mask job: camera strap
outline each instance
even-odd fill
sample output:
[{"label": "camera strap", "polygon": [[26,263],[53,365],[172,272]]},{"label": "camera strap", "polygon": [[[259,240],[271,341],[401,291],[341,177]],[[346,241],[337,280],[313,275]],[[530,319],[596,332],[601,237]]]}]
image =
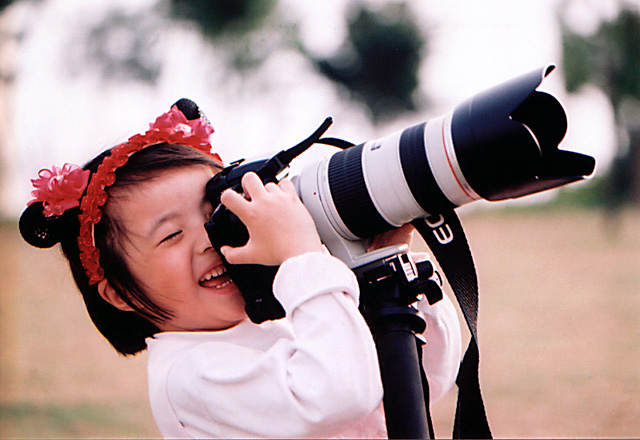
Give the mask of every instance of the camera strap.
[{"label": "camera strap", "polygon": [[471,334],[471,338],[460,367],[456,382],[458,387],[458,397],[452,438],[470,438],[477,439],[492,438],[481,393],[479,381],[479,353],[477,333],[478,293],[477,277],[472,255],[461,223],[456,213],[452,209],[439,214],[431,215],[424,219],[413,220],[412,224],[419,232],[432,252],[455,295]]}]

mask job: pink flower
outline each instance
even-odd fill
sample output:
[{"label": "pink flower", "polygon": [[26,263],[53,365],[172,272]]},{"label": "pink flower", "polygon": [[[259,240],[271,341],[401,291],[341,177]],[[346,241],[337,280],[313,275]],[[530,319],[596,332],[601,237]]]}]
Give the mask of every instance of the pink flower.
[{"label": "pink flower", "polygon": [[88,183],[90,171],[84,170],[77,165],[67,163],[61,168],[54,165],[51,170],[45,169],[40,170],[38,174],[38,179],[32,179],[31,181],[35,189],[30,194],[36,198],[28,202],[28,206],[38,201],[43,203],[44,208],[43,212],[48,217],[55,215],[60,215],[69,209],[79,206],[80,199]]},{"label": "pink flower", "polygon": [[201,143],[209,143],[210,135],[215,131],[212,127],[200,118],[193,120],[188,120],[180,110],[174,105],[170,110],[158,117],[154,123],[150,124],[150,130],[155,130],[171,134],[179,132],[183,132],[185,137],[194,137],[200,140]]}]

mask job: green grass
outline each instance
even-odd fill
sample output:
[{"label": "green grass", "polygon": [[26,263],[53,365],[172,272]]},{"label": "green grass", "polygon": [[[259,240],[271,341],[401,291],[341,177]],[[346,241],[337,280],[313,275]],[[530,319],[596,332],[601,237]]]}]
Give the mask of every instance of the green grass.
[{"label": "green grass", "polygon": [[0,405],[0,438],[108,438],[121,435],[126,432],[128,437],[144,437],[149,433],[140,428],[140,423],[133,419],[136,413],[135,408],[126,405],[106,405],[86,403],[72,404],[51,403],[47,404],[38,404],[30,402]]}]

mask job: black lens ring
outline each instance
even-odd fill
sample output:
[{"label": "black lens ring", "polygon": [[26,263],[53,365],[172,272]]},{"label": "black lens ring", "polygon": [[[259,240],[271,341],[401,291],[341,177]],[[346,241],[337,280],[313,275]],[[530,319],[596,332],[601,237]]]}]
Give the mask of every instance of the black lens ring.
[{"label": "black lens ring", "polygon": [[362,150],[364,143],[339,152],[331,157],[328,167],[328,178],[331,195],[338,214],[345,225],[354,235],[360,238],[366,238],[391,229],[395,227],[388,223],[378,212],[369,194],[365,181],[362,166]]},{"label": "black lens ring", "polygon": [[403,172],[411,193],[422,209],[428,213],[437,213],[452,209],[456,207],[444,194],[440,188],[431,170],[427,157],[424,140],[424,133],[427,122],[424,122],[405,129],[401,134],[399,144],[399,154]]}]

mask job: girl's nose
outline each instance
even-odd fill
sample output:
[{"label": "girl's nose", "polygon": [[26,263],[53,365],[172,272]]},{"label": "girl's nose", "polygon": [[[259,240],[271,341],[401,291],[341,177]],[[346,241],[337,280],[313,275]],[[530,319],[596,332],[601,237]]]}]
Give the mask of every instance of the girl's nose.
[{"label": "girl's nose", "polygon": [[213,246],[212,246],[205,228],[204,229],[204,225],[201,230],[200,234],[198,238],[198,250],[201,250],[201,253],[205,253],[209,252],[213,250]]}]

